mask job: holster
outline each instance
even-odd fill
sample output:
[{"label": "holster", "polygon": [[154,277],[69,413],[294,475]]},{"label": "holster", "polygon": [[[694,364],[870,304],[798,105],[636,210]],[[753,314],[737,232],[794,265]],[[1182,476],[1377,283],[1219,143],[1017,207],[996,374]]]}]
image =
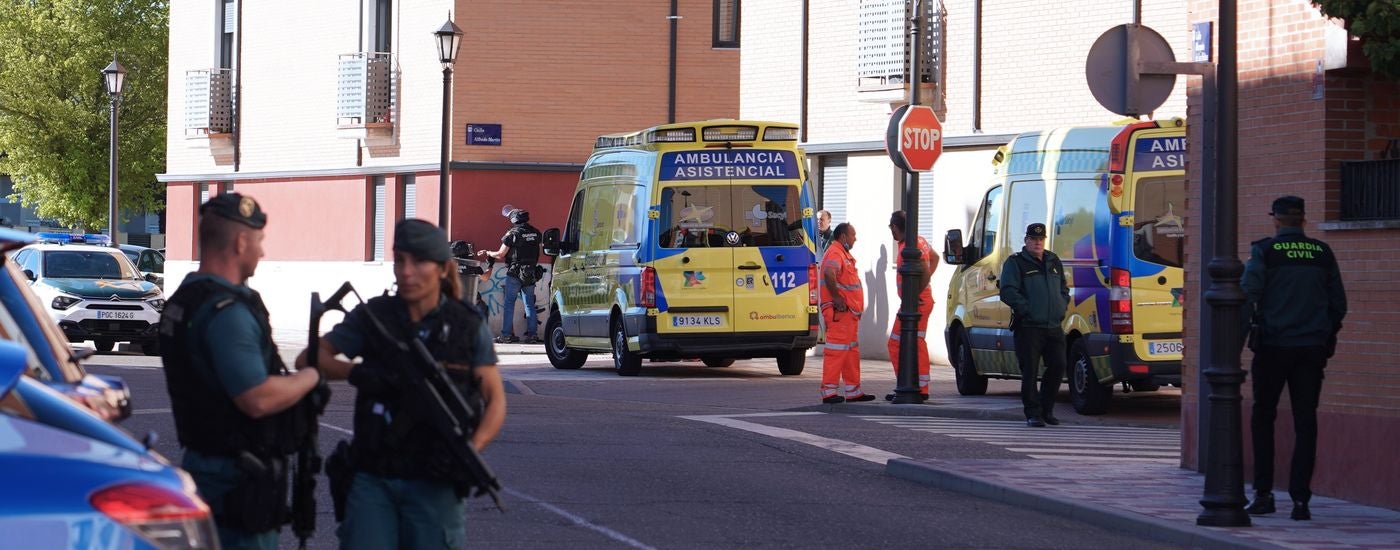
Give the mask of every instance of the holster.
[{"label": "holster", "polygon": [[235,488],[223,496],[221,516],[217,518],[220,525],[226,528],[251,533],[256,533],[274,530],[286,523],[290,516],[287,502],[288,480],[288,461],[286,457],[259,457],[245,450],[237,457],[238,465],[242,478]]},{"label": "holster", "polygon": [[332,498],[335,518],[338,523],[344,521],[347,498],[353,481],[354,472],[349,441],[341,440],[326,462],[325,470],[329,483],[329,488]]},{"label": "holster", "polygon": [[1262,342],[1263,338],[1262,334],[1263,328],[1255,319],[1251,321],[1248,332],[1246,344],[1247,348],[1253,352],[1258,353],[1262,347]]}]

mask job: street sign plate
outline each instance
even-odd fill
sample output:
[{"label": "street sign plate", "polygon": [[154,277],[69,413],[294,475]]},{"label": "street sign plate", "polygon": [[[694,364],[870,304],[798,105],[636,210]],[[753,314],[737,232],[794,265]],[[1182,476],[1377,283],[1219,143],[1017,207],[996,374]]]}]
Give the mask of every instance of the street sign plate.
[{"label": "street sign plate", "polygon": [[942,132],[941,123],[931,107],[923,105],[904,105],[895,110],[891,116],[886,135],[886,150],[894,164],[901,169],[915,171],[930,171],[942,152]]}]

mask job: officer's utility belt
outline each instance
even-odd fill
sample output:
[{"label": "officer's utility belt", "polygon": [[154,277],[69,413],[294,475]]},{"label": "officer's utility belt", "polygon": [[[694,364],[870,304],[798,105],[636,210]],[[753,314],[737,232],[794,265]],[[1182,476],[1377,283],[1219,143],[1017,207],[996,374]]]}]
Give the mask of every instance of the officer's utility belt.
[{"label": "officer's utility belt", "polygon": [[217,520],[221,527],[251,533],[257,533],[277,529],[290,518],[287,506],[288,472],[288,460],[285,456],[259,457],[250,452],[244,451],[235,458],[241,479],[234,489],[223,496],[221,513]]}]

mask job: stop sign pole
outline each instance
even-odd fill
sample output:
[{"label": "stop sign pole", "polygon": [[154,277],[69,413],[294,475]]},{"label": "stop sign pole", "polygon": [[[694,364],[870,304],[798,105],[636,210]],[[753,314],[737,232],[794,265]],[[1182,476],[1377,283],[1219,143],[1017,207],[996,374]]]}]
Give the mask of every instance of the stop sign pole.
[{"label": "stop sign pole", "polygon": [[886,137],[887,152],[896,166],[904,172],[903,209],[906,215],[902,259],[899,269],[901,306],[897,315],[901,325],[895,396],[893,402],[897,404],[917,404],[922,402],[917,370],[919,339],[917,335],[921,316],[918,308],[924,269],[921,252],[918,247],[918,194],[920,171],[929,171],[941,152],[941,128],[936,116],[929,107],[920,104],[920,90],[922,79],[921,61],[923,46],[919,36],[924,24],[925,0],[916,0],[911,19],[911,51],[908,83],[911,89],[910,104],[901,107],[892,114]]}]

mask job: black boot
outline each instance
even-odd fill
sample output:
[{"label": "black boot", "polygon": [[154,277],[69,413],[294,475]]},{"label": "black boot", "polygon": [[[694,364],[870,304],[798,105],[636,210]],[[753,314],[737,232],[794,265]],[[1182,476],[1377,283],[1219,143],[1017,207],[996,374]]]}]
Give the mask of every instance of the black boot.
[{"label": "black boot", "polygon": [[1272,492],[1266,492],[1264,493],[1256,493],[1254,501],[1245,508],[1246,512],[1251,515],[1261,515],[1274,513],[1276,511],[1275,502]]},{"label": "black boot", "polygon": [[1311,516],[1308,503],[1306,502],[1294,500],[1291,515],[1291,520],[1310,520]]}]

